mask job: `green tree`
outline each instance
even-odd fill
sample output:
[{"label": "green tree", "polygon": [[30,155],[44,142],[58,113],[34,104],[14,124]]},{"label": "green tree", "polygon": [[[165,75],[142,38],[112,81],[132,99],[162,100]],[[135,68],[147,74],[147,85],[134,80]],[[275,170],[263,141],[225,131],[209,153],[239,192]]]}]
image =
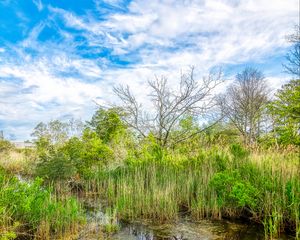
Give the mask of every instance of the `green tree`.
[{"label": "green tree", "polygon": [[88,129],[86,129],[83,134],[82,139],[82,148],[80,154],[81,164],[77,165],[79,172],[85,174],[83,175],[88,175],[90,174],[92,169],[96,168],[102,168],[107,165],[109,159],[111,159],[113,154],[111,148],[100,139],[98,135],[94,132]]},{"label": "green tree", "polygon": [[76,169],[71,158],[67,155],[65,154],[61,151],[51,151],[49,154],[42,157],[37,165],[36,170],[36,175],[44,178],[48,181],[66,180],[71,178],[71,177],[75,175],[76,171]]},{"label": "green tree", "polygon": [[93,116],[91,120],[92,121],[87,122],[87,127],[96,132],[96,133],[104,143],[107,143],[121,135],[124,134],[126,128],[120,117],[120,110],[116,108],[112,108],[105,110],[107,109],[99,108]]},{"label": "green tree", "polygon": [[278,139],[279,143],[285,144],[289,144],[300,145],[300,79],[292,80],[288,83],[282,86],[282,87],[276,94],[276,99],[271,102],[268,107],[271,114],[274,120],[275,126],[274,131],[275,135]]}]

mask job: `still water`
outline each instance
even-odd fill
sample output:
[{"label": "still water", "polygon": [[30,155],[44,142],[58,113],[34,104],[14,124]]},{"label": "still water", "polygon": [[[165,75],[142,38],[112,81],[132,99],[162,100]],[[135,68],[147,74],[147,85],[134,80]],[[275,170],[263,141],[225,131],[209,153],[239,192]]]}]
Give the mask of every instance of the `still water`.
[{"label": "still water", "polygon": [[[129,223],[119,223],[120,227],[120,230],[114,234],[106,235],[100,237],[100,226],[99,231],[95,230],[95,224],[93,230],[88,232],[93,233],[93,234],[86,233],[82,239],[89,239],[93,240],[99,239],[122,240],[222,240],[260,240],[264,239],[264,232],[262,226],[254,224],[247,224],[240,222],[235,222],[223,220],[221,221],[216,221],[204,220],[196,222],[190,220],[186,218],[183,218],[175,223],[169,224],[157,224],[150,222],[142,221]],[[294,239],[294,238],[287,235],[282,235],[279,239],[283,240]],[[105,219],[105,214],[101,213],[102,221]]]}]

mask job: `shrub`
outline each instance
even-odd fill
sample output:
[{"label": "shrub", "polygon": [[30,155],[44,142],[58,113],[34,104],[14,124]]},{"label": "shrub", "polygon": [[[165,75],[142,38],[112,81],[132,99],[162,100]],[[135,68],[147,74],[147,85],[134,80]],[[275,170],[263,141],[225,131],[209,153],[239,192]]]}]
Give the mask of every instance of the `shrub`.
[{"label": "shrub", "polygon": [[53,152],[49,155],[44,157],[37,166],[36,171],[36,175],[44,178],[48,180],[65,180],[70,178],[76,174],[76,169],[73,162],[72,161],[69,156],[63,153],[64,152],[56,151],[58,152]]},{"label": "shrub", "polygon": [[0,153],[3,152],[7,152],[15,147],[14,146],[13,144],[6,140],[0,140]]},{"label": "shrub", "polygon": [[236,170],[231,172],[227,171],[216,173],[213,177],[210,182],[210,186],[217,192],[218,198],[218,203],[220,207],[230,207],[237,208],[235,207],[241,208],[248,207],[252,209],[256,208],[258,201],[259,190],[253,186],[252,186],[250,182],[241,178],[240,174]]}]

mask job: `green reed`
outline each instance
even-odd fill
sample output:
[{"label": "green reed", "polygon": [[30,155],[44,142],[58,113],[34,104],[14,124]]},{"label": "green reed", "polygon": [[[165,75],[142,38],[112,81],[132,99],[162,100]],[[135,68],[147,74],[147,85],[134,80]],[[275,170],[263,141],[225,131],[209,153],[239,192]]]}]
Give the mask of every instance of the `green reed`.
[{"label": "green reed", "polygon": [[258,157],[238,149],[231,149],[219,150],[215,149],[207,150],[188,157],[178,154],[169,154],[158,160],[148,159],[135,159],[128,161],[124,165],[114,169],[99,171],[96,178],[89,183],[99,194],[101,198],[107,199],[108,205],[116,209],[119,218],[127,220],[134,220],[142,218],[151,219],[161,222],[176,221],[181,214],[187,214],[196,220],[205,218],[218,219],[223,217],[236,218],[242,217],[263,224],[267,235],[272,238],[277,237],[285,230],[292,232],[299,240],[300,181],[293,164],[283,162],[287,160],[281,155],[274,158],[274,154],[260,155],[258,164]]}]

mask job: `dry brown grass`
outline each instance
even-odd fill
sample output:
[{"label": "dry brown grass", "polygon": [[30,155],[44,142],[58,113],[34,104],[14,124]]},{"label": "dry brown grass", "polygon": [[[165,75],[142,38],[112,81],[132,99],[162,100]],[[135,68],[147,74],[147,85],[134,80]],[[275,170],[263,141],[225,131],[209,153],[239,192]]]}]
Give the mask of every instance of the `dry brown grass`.
[{"label": "dry brown grass", "polygon": [[0,153],[0,166],[6,170],[7,171],[15,174],[30,175],[31,175],[34,167],[35,159],[36,159],[34,150],[30,150],[26,149],[22,150],[17,149],[13,149],[6,152],[4,152]]},{"label": "dry brown grass", "polygon": [[254,163],[261,167],[265,167],[263,166],[266,165],[272,166],[272,170],[275,171],[279,171],[283,173],[283,175],[287,174],[288,175],[295,175],[299,169],[299,160],[300,156],[298,151],[294,149],[281,149],[281,151],[277,151],[276,149],[268,149],[270,150],[260,151],[256,151],[251,153],[250,160]]}]

